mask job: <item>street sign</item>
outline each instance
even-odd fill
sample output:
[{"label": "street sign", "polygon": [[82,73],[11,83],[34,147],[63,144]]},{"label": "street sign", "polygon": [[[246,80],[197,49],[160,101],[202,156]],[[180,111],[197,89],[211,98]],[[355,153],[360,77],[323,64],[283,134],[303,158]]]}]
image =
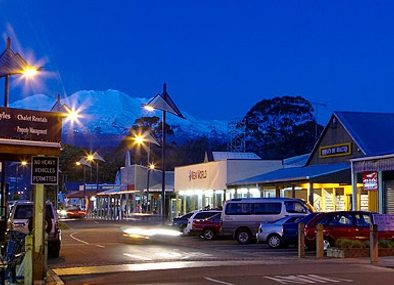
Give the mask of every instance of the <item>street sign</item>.
[{"label": "street sign", "polygon": [[32,157],[31,178],[31,184],[58,185],[58,168],[59,164],[58,157],[53,157],[38,156]]}]

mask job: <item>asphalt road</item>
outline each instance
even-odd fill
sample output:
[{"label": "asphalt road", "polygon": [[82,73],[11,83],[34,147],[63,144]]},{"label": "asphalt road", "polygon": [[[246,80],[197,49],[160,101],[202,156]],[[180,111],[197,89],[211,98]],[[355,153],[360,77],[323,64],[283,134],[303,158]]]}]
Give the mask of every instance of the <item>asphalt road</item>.
[{"label": "asphalt road", "polygon": [[[115,223],[111,222],[82,220],[66,222],[71,228],[63,232],[61,256],[57,259],[49,259],[49,265],[66,284],[228,284],[332,284],[394,284],[394,269],[371,266],[368,259],[360,260],[338,260],[334,259],[316,260],[312,254],[303,259],[298,259],[296,248],[273,250],[262,244],[239,245],[233,240],[223,239],[208,241],[195,237],[152,236],[148,240],[146,235],[152,233],[152,227],[147,228],[139,224],[131,223]],[[131,235],[139,235],[138,239],[124,236],[123,230],[131,226],[134,230]]]}]

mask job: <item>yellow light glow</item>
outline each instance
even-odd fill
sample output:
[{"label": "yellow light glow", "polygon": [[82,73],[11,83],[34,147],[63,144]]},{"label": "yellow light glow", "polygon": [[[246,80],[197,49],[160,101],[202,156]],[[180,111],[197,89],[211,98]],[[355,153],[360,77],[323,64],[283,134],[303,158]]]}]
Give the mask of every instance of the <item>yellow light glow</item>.
[{"label": "yellow light glow", "polygon": [[29,79],[35,77],[38,73],[38,69],[36,67],[32,66],[28,66],[24,68],[22,72],[23,77]]},{"label": "yellow light glow", "polygon": [[81,164],[78,160],[75,164],[78,166],[82,165]]},{"label": "yellow light glow", "polygon": [[149,166],[149,169],[154,170],[155,168],[155,166],[152,162]]},{"label": "yellow light glow", "polygon": [[143,144],[144,142],[144,136],[140,135],[136,135],[134,138],[135,143],[138,144]]},{"label": "yellow light glow", "polygon": [[26,166],[27,165],[27,161],[21,161],[21,163],[19,163],[23,166]]},{"label": "yellow light glow", "polygon": [[67,119],[74,122],[77,121],[80,116],[78,112],[75,110],[70,110],[67,114]]},{"label": "yellow light glow", "polygon": [[155,110],[152,106],[148,105],[146,105],[145,104],[144,109],[151,112]]},{"label": "yellow light glow", "polygon": [[89,161],[93,161],[94,160],[94,156],[92,154],[88,154],[87,156],[87,160]]}]

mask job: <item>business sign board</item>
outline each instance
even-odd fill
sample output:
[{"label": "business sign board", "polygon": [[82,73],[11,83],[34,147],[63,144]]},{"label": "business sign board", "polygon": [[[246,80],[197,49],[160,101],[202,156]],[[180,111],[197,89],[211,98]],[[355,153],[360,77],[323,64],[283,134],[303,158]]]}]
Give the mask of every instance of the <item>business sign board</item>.
[{"label": "business sign board", "polygon": [[2,141],[6,140],[10,140],[10,144],[12,144],[12,140],[37,141],[46,142],[60,143],[61,139],[62,118],[59,113],[17,109],[0,107],[0,138]]},{"label": "business sign board", "polygon": [[342,143],[344,144],[339,144],[327,146],[321,146],[319,149],[319,157],[322,158],[327,158],[340,156],[344,156],[351,155],[351,143]]},{"label": "business sign board", "polygon": [[58,157],[32,156],[31,166],[31,184],[58,185],[58,170],[59,162]]},{"label": "business sign board", "polygon": [[378,190],[378,173],[376,172],[364,172],[362,175],[362,179],[364,190],[370,191],[373,190]]},{"label": "business sign board", "polygon": [[373,214],[373,221],[375,225],[376,223],[378,230],[378,232],[383,231],[394,231],[394,215],[390,214]]}]

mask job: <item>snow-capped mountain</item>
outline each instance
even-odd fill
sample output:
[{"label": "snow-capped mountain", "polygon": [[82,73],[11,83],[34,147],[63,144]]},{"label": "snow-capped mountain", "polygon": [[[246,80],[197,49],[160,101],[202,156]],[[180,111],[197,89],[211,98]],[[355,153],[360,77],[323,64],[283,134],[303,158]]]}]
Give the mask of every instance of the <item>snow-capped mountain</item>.
[{"label": "snow-capped mountain", "polygon": [[[65,98],[61,98],[61,103],[65,104],[79,111],[81,115],[79,119],[80,123],[71,125],[64,121],[63,128],[63,142],[70,143],[86,144],[86,141],[82,143],[81,138],[90,141],[89,144],[99,138],[104,138],[120,141],[134,123],[135,119],[145,116],[156,116],[161,117],[161,112],[150,113],[142,108],[143,104],[149,100],[146,98],[132,97],[122,92],[115,90],[99,91],[83,90],[75,93]],[[182,112],[186,119],[182,119],[169,114],[166,121],[173,129],[177,138],[181,140],[190,137],[205,136],[212,137],[223,136],[227,137],[227,123],[223,121],[217,121],[199,120],[185,112]],[[45,111],[49,111],[56,102],[56,97],[41,94],[36,94],[14,102],[9,105],[14,108]],[[111,144],[102,139],[99,143],[109,145]]]}]

